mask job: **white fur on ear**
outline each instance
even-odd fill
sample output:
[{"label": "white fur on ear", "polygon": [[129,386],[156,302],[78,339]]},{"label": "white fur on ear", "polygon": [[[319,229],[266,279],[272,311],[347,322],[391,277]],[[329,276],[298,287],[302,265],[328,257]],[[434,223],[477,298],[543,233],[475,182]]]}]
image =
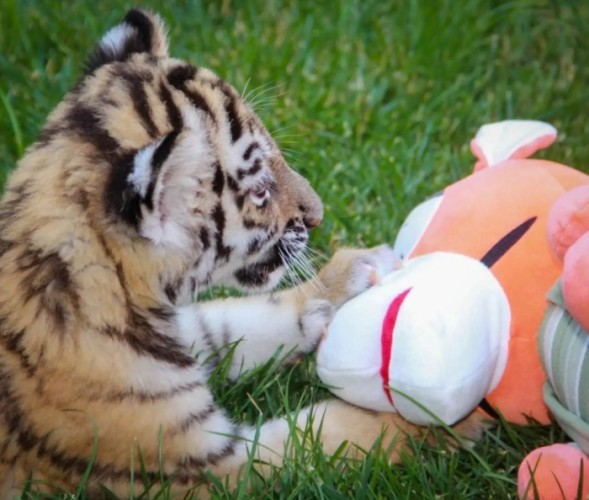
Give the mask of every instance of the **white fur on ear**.
[{"label": "white fur on ear", "polygon": [[135,156],[133,170],[127,179],[127,182],[132,185],[137,193],[143,198],[146,196],[152,173],[152,165],[153,155],[158,146],[162,143],[159,141],[149,145],[138,152]]},{"label": "white fur on ear", "polygon": [[168,46],[165,27],[161,19],[157,14],[137,9],[131,9],[121,22],[106,32],[87,63],[87,73],[91,73],[102,65],[118,61],[125,61],[134,53],[148,53],[158,57],[166,57],[168,53]]},{"label": "white fur on ear", "polygon": [[137,36],[137,30],[132,26],[124,22],[110,29],[102,38],[99,45],[105,52],[107,51],[112,55],[113,59],[116,59],[117,55],[122,53],[128,40]]},{"label": "white fur on ear", "polygon": [[[205,127],[196,127],[183,130],[177,137],[170,153],[159,169],[151,198],[151,209],[145,204],[141,204],[141,214],[140,233],[157,245],[169,246],[181,250],[191,251],[194,237],[194,229],[200,221],[195,214],[200,210],[207,212],[211,194],[205,191],[214,177],[214,158]],[[153,177],[153,157],[157,155],[157,149],[162,140],[150,150],[144,149],[144,156],[137,156],[134,170],[127,180],[141,193],[146,194]]]}]

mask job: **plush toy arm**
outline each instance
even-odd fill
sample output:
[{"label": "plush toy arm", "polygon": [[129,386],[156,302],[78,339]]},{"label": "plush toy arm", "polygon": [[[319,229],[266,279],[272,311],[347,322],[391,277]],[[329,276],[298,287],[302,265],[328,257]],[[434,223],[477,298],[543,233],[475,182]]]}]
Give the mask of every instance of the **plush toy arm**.
[{"label": "plush toy arm", "polygon": [[586,304],[589,304],[589,233],[586,233],[575,243],[571,247],[565,256],[562,276],[563,294],[565,303],[571,315],[583,328],[587,332],[589,332],[589,309]]},{"label": "plush toy arm", "polygon": [[548,220],[548,226],[549,240],[553,251],[559,260],[564,260],[565,254],[571,246],[583,235],[589,231],[589,184],[578,187],[567,192],[557,200],[551,209]]},{"label": "plush toy arm", "polygon": [[576,188],[564,194],[552,207],[548,220],[548,230],[550,243],[555,254],[558,258],[564,261],[562,277],[563,294],[566,306],[571,314],[585,330],[589,332],[589,288],[589,185],[584,185]]},{"label": "plush toy arm", "polygon": [[475,166],[475,171],[495,165],[507,159],[520,159],[529,157],[537,151],[548,147],[556,140],[557,130],[551,125],[540,121],[528,120],[507,120],[485,125],[480,128],[475,137],[471,142],[471,150],[478,160]]}]

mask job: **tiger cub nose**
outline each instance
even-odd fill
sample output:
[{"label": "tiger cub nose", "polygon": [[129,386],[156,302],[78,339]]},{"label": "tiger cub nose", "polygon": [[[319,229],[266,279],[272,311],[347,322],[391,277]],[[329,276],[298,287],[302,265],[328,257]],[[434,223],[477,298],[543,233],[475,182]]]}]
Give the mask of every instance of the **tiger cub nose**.
[{"label": "tiger cub nose", "polygon": [[302,213],[302,218],[307,229],[311,229],[319,225],[323,218],[323,205],[320,198],[314,190],[309,186],[307,191],[299,202],[299,208]]},{"label": "tiger cub nose", "polygon": [[322,222],[322,218],[320,217],[310,217],[304,216],[303,221],[305,225],[308,229],[311,229],[317,226]]}]

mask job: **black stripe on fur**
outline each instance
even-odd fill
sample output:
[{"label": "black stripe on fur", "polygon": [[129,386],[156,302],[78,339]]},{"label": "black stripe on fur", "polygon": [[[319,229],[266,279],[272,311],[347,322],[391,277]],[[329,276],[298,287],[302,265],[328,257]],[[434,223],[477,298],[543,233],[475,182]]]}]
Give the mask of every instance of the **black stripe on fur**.
[{"label": "black stripe on fur", "polygon": [[218,203],[215,208],[212,215],[216,228],[216,232],[215,236],[216,240],[216,261],[223,260],[227,260],[231,252],[231,248],[225,245],[223,241],[224,231],[226,222],[226,218],[225,213],[220,203]]},{"label": "black stripe on fur", "polygon": [[235,97],[231,93],[227,93],[226,95],[224,108],[226,113],[230,128],[231,140],[234,143],[240,138],[243,132],[243,128],[237,111],[237,102]]},{"label": "black stripe on fur", "polygon": [[168,73],[167,77],[169,84],[184,94],[195,108],[201,110],[212,119],[213,123],[216,123],[216,118],[208,102],[197,90],[188,88],[187,83],[195,78],[197,71],[196,67],[188,65],[181,65],[174,68]]},{"label": "black stripe on fur", "polygon": [[238,168],[237,173],[238,180],[243,180],[247,176],[252,176],[258,173],[262,168],[262,163],[258,157],[254,162],[252,166],[248,168]]},{"label": "black stripe on fur", "polygon": [[223,171],[219,162],[215,162],[214,166],[215,172],[212,187],[214,193],[218,196],[222,194],[224,187],[225,181],[225,177]]},{"label": "black stripe on fur", "polygon": [[105,395],[99,396],[99,399],[111,403],[119,404],[125,401],[133,401],[141,404],[144,403],[150,404],[159,401],[168,400],[180,395],[186,394],[202,388],[205,384],[199,380],[176,386],[172,388],[162,391],[151,392],[147,389],[141,390],[133,389],[110,392]]},{"label": "black stripe on fur", "polygon": [[126,68],[116,72],[117,76],[121,78],[125,81],[133,107],[139,118],[141,123],[152,139],[159,137],[161,135],[154,121],[145,88],[145,84],[150,84],[153,80],[153,75],[147,71],[132,71]]},{"label": "black stripe on fur", "polygon": [[156,149],[153,155],[151,165],[151,173],[150,182],[147,189],[144,200],[145,205],[151,210],[153,210],[153,196],[156,184],[163,165],[170,155],[173,150],[176,140],[181,130],[178,129],[168,134]]},{"label": "black stripe on fur", "polygon": [[88,143],[93,145],[98,156],[111,161],[118,157],[123,152],[120,145],[101,124],[101,116],[99,111],[82,103],[76,103],[68,112],[65,118],[63,126],[63,130],[68,133],[77,133],[81,139]]},{"label": "black stripe on fur", "polygon": [[260,149],[260,146],[258,142],[255,141],[249,145],[246,149],[243,154],[243,157],[244,161],[248,161],[250,158],[252,154],[256,149]]},{"label": "black stripe on fur", "polygon": [[118,161],[112,164],[103,198],[106,213],[119,217],[133,227],[138,228],[141,217],[141,199],[139,195],[128,182],[128,178],[134,167],[134,158],[135,154],[127,154]]},{"label": "black stripe on fur", "polygon": [[172,129],[179,129],[183,127],[183,122],[180,110],[175,102],[171,93],[167,85],[160,81],[159,92],[159,98],[164,104],[166,111],[169,123]]}]

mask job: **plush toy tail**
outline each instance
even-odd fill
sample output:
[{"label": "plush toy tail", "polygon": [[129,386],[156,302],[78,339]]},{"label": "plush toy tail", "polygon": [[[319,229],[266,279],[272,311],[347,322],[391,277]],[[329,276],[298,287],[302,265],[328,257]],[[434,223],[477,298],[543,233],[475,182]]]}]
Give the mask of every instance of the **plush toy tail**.
[{"label": "plush toy tail", "polygon": [[588,498],[589,492],[589,458],[575,445],[556,444],[536,449],[526,456],[518,471],[518,497],[525,500],[538,499],[542,500]]},{"label": "plush toy tail", "polygon": [[507,120],[505,121],[488,124],[481,127],[470,144],[471,150],[478,160],[475,165],[475,172],[488,167],[493,166],[505,160],[512,159],[521,159],[529,157],[537,151],[548,147],[556,140],[557,130],[551,125],[540,121],[528,120]]}]

